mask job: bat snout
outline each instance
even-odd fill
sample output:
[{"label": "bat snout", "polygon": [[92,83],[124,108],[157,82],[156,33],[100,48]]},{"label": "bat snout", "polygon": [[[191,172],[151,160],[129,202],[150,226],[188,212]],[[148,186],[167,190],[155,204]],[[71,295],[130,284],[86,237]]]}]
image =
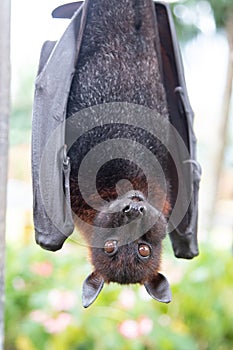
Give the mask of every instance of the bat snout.
[{"label": "bat snout", "polygon": [[122,211],[125,215],[131,218],[134,217],[136,217],[144,215],[146,211],[146,207],[143,203],[139,202],[133,202],[133,201],[126,205],[125,205]]}]

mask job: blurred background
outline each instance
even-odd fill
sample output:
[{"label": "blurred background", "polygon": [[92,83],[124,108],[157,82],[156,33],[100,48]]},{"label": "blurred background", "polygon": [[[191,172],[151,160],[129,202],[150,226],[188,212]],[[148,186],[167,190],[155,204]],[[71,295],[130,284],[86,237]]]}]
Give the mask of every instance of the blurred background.
[{"label": "blurred background", "polygon": [[30,164],[31,120],[34,84],[41,47],[44,41],[58,39],[68,24],[68,20],[52,19],[50,14],[54,7],[66,2],[57,0],[12,0],[11,56],[12,70],[12,112],[10,122],[10,151],[7,208],[7,249],[5,331],[5,349],[10,350],[80,350],[101,349],[216,350],[233,350],[233,264],[232,250],[233,234],[233,117],[232,90],[233,68],[233,0],[196,0],[176,1],[171,4],[181,48],[189,97],[195,114],[194,128],[198,141],[198,159],[201,164],[203,172],[200,190],[199,227],[200,256],[190,261],[179,260],[174,257],[169,239],[165,239],[162,270],[172,285],[173,301],[168,305],[163,305],[151,300],[140,286],[121,287],[114,284],[107,286],[93,306],[85,311],[81,305],[81,290],[82,282],[92,269],[88,262],[86,248],[70,239],[61,251],[54,253],[44,251],[35,244],[32,219],[32,198]]}]

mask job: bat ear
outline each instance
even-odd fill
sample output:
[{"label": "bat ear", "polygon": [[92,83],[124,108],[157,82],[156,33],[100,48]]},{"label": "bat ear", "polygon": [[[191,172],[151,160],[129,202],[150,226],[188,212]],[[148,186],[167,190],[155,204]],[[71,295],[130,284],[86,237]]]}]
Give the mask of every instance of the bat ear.
[{"label": "bat ear", "polygon": [[144,285],[149,295],[154,299],[160,302],[167,303],[169,303],[171,300],[171,292],[169,284],[166,278],[166,277],[159,273],[158,274],[152,281],[148,282],[147,281]]},{"label": "bat ear", "polygon": [[103,287],[104,283],[104,279],[98,274],[99,273],[93,272],[86,278],[83,284],[82,295],[82,299],[83,307],[86,308],[88,307],[95,301]]}]

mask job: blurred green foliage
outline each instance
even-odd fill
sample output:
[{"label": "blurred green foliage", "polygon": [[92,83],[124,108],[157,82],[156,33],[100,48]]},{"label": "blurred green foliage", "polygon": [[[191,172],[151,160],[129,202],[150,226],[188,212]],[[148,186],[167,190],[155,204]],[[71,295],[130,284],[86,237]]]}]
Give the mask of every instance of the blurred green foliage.
[{"label": "blurred green foliage", "polygon": [[171,5],[173,12],[176,25],[176,29],[179,37],[182,41],[186,41],[192,38],[202,31],[201,20],[202,19],[207,22],[212,17],[215,23],[217,29],[225,29],[227,24],[228,20],[232,18],[233,12],[233,0],[182,0],[178,1]]},{"label": "blurred green foliage", "polygon": [[106,350],[110,349],[137,350],[153,349],[166,350],[231,350],[233,346],[233,329],[232,325],[233,305],[232,301],[233,269],[233,260],[230,252],[218,251],[211,247],[202,247],[202,252],[199,257],[191,261],[180,261],[169,255],[163,258],[171,262],[172,270],[167,272],[170,277],[178,271],[182,272],[180,279],[177,283],[172,282],[173,301],[168,305],[161,304],[148,298],[142,286],[121,286],[114,284],[106,286],[96,302],[88,309],[83,309],[81,305],[81,287],[83,281],[92,269],[86,261],[86,249],[76,244],[67,243],[61,252],[56,253],[46,252],[34,245],[8,245],[7,254],[6,297],[6,350],[84,350],[99,349]]},{"label": "blurred green foliage", "polygon": [[212,8],[214,15],[217,27],[225,27],[227,21],[230,15],[231,16],[233,12],[233,4],[232,0],[208,0]]}]

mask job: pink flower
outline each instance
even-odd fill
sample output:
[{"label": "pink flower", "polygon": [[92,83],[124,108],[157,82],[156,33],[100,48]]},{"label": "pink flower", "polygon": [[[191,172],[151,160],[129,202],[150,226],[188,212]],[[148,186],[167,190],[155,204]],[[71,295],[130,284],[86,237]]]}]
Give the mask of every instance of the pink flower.
[{"label": "pink flower", "polygon": [[150,319],[146,317],[144,317],[139,320],[139,331],[141,335],[148,335],[153,329],[153,321]]},{"label": "pink flower", "polygon": [[46,261],[44,262],[38,263],[34,263],[31,267],[31,271],[35,273],[40,276],[45,277],[50,277],[53,271],[53,266],[50,262]]},{"label": "pink flower", "polygon": [[133,339],[137,338],[141,336],[148,335],[153,329],[153,321],[146,317],[142,317],[139,321],[131,320],[127,320],[122,322],[119,326],[119,330],[120,334],[129,339]]},{"label": "pink flower", "polygon": [[119,330],[120,334],[121,334],[126,338],[130,339],[134,339],[140,336],[138,324],[136,321],[132,320],[125,320],[127,321],[123,321],[119,326]]},{"label": "pink flower", "polygon": [[60,333],[66,329],[73,321],[73,317],[70,314],[66,313],[62,312],[64,313],[60,313],[56,318],[49,318],[43,322],[43,324],[47,332],[51,334]]},{"label": "pink flower", "polygon": [[127,288],[120,293],[119,299],[121,306],[125,309],[132,309],[135,305],[135,295],[133,291],[131,289]]},{"label": "pink flower", "polygon": [[38,323],[44,324],[42,323],[45,322],[48,318],[49,316],[44,312],[40,310],[35,310],[30,313],[30,318],[34,321]]},{"label": "pink flower", "polygon": [[53,334],[56,333],[60,333],[66,329],[69,325],[73,323],[73,317],[69,314],[64,312],[59,314],[58,316],[54,317],[49,316],[48,314],[40,310],[34,310],[34,311],[30,313],[30,318],[34,321],[44,326],[45,330],[49,333]]},{"label": "pink flower", "polygon": [[76,297],[75,293],[68,291],[62,291],[54,289],[49,292],[48,297],[50,304],[55,311],[65,311],[73,309],[75,305],[76,301]]}]

